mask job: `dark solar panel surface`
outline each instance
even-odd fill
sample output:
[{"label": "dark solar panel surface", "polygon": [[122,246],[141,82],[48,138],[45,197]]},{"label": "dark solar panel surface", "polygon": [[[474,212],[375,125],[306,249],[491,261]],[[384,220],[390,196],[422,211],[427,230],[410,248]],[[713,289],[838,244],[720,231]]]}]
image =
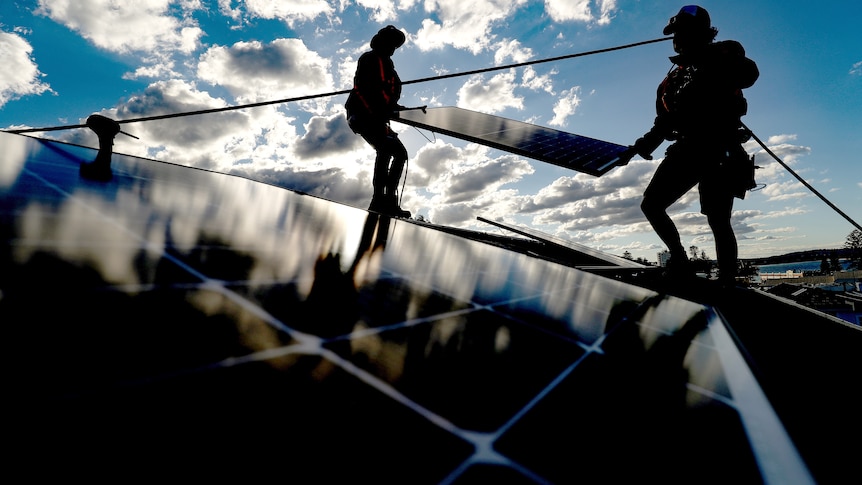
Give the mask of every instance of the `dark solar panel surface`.
[{"label": "dark solar panel surface", "polygon": [[499,149],[595,176],[601,176],[616,165],[622,152],[626,150],[625,146],[553,129],[455,107],[428,108],[425,113],[419,110],[403,111],[394,120],[410,125]]},{"label": "dark solar panel surface", "polygon": [[150,474],[163,478],[241,477],[245,482],[274,476],[302,483],[572,483],[577,482],[808,483],[811,476],[714,308],[398,220],[242,178],[114,154],[112,181],[99,183],[79,176],[79,165],[95,158],[91,149],[0,133],[0,320],[3,330],[5,425],[7,471],[23,468],[30,478],[50,477],[124,480]]}]

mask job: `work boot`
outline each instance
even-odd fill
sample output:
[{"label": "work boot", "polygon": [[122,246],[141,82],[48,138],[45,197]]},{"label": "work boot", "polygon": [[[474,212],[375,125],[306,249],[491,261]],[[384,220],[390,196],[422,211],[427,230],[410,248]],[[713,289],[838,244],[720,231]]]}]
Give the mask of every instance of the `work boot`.
[{"label": "work boot", "polygon": [[398,203],[397,197],[397,193],[390,193],[385,196],[385,208],[384,212],[391,216],[401,218],[411,218],[411,212],[401,209]]},{"label": "work boot", "polygon": [[385,195],[379,194],[374,194],[369,207],[368,210],[380,213],[386,213],[387,208],[386,199]]},{"label": "work boot", "polygon": [[671,280],[682,281],[688,280],[693,278],[696,276],[691,264],[686,256],[677,257],[671,256],[667,263],[666,270],[663,276],[667,279]]},{"label": "work boot", "polygon": [[737,276],[738,276],[736,271],[724,270],[719,266],[718,280],[719,284],[723,287],[730,288],[740,285],[737,281]]}]

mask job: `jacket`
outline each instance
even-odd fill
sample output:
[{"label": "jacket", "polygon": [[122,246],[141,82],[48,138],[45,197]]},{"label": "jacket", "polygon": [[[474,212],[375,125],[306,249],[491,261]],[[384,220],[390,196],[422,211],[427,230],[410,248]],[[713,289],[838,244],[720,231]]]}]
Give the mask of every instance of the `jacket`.
[{"label": "jacket", "polygon": [[720,144],[738,142],[740,138],[741,117],[747,113],[747,103],[741,91],[753,85],[759,76],[759,71],[754,61],[746,57],[742,45],[735,41],[723,41],[709,44],[694,54],[677,55],[669,58],[675,65],[657,88],[656,105],[656,116],[653,128],[638,142],[639,148],[638,153],[646,152],[650,153],[665,140],[691,139],[707,141]]},{"label": "jacket", "polygon": [[360,56],[354,78],[354,86],[349,95],[345,106],[347,111],[348,119],[353,118],[359,120],[364,124],[369,122],[376,123],[386,123],[398,105],[401,94],[401,81],[395,69],[394,64],[390,57],[380,54],[375,49]]}]

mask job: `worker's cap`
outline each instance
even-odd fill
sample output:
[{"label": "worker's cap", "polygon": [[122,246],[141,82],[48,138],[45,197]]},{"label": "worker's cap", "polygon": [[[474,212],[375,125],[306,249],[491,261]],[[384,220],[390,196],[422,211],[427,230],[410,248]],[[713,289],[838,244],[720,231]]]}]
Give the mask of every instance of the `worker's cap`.
[{"label": "worker's cap", "polygon": [[403,45],[406,40],[406,36],[402,31],[391,25],[389,25],[379,30],[377,34],[375,34],[370,43],[372,49],[388,47],[395,49]]},{"label": "worker's cap", "polygon": [[709,13],[703,8],[696,5],[689,5],[681,8],[677,15],[670,18],[668,23],[663,30],[664,35],[680,32],[696,32],[709,30],[711,27]]}]

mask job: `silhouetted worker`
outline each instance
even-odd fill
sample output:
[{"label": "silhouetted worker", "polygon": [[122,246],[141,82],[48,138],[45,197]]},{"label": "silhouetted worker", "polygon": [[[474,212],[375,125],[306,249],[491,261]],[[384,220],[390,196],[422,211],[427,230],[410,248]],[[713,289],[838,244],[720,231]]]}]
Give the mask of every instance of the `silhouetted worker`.
[{"label": "silhouetted worker", "polygon": [[369,209],[396,217],[410,217],[410,212],[400,209],[397,190],[408,155],[407,150],[389,126],[389,119],[395,112],[405,108],[397,103],[401,94],[401,81],[395,69],[391,57],[396,49],[403,45],[406,39],[405,34],[390,24],[382,29],[372,38],[370,45],[372,50],[360,56],[354,79],[354,85],[346,103],[348,123],[353,131],[363,137],[377,152],[373,176],[373,196]]},{"label": "silhouetted worker", "polygon": [[738,247],[730,221],[734,196],[742,198],[751,185],[753,174],[752,162],[741,145],[751,136],[742,128],[741,117],[747,113],[747,103],[741,90],[752,86],[760,74],[756,64],[746,57],[742,45],[735,41],[713,42],[718,30],[710,25],[710,17],[706,10],[695,5],[681,7],[663,30],[664,35],[673,34],[673,48],[678,55],[669,58],[675,65],[658,87],[656,105],[657,114],[653,127],[630,148],[624,159],[628,161],[635,153],[647,160],[663,140],[673,140],[644,194],[641,208],[657,234],[668,247],[671,255],[667,272],[670,277],[689,277],[693,273],[676,227],[666,212],[669,207],[693,187],[698,184],[702,213],[706,216],[714,236],[719,270],[719,279],[724,283],[732,283],[737,273]]}]

